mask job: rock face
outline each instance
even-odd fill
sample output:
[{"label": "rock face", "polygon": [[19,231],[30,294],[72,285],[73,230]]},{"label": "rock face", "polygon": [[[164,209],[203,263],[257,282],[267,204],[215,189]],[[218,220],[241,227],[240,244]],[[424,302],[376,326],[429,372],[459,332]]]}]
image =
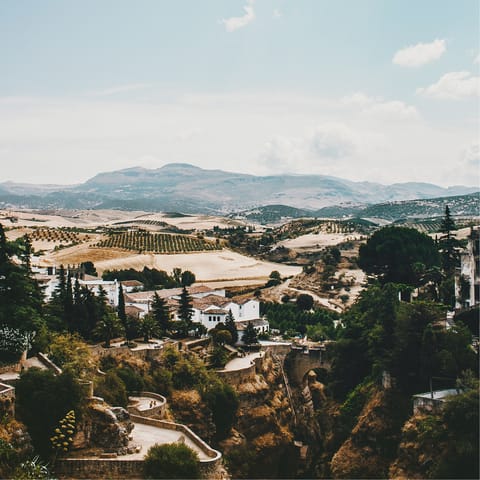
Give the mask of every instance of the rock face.
[{"label": "rock face", "polygon": [[215,425],[212,418],[212,414],[201,398],[200,394],[195,390],[187,390],[183,391],[177,390],[172,392],[171,398],[169,401],[169,406],[174,416],[176,422],[184,424],[190,428],[203,439],[210,443],[216,431]]},{"label": "rock face", "polygon": [[106,451],[119,454],[123,454],[127,453],[129,438],[134,426],[127,411],[120,407],[109,407],[105,404],[97,403],[92,403],[89,406],[82,419],[77,426],[77,432],[74,438],[73,445],[73,449],[101,448]]},{"label": "rock face", "polygon": [[296,476],[298,452],[294,444],[294,427],[293,414],[282,377],[279,365],[271,356],[266,355],[254,378],[248,382],[238,385],[236,389],[239,396],[240,404],[237,416],[237,422],[229,437],[220,443],[219,447],[224,453],[229,467],[229,471],[233,478],[268,478],[291,477]]},{"label": "rock face", "polygon": [[347,439],[334,455],[331,461],[331,470],[333,478],[387,478],[389,473],[389,466],[395,458],[401,434],[401,429],[405,419],[402,413],[404,409],[399,405],[398,396],[394,396],[391,391],[376,391],[364,407],[353,430]]}]

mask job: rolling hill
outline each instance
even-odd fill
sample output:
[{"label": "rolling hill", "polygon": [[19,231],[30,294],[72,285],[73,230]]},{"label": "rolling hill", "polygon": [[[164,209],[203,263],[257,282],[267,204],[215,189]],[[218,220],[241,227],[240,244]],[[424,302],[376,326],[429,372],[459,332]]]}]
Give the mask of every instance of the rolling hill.
[{"label": "rolling hill", "polygon": [[188,164],[169,164],[154,170],[137,167],[99,174],[82,184],[73,186],[27,185],[5,182],[0,185],[0,207],[51,208],[108,208],[128,210],[163,211],[181,211],[187,213],[224,213],[243,210],[266,205],[284,205],[303,210],[316,210],[346,203],[360,205],[466,194],[474,192],[476,188],[459,186],[446,188],[424,183],[408,183],[385,185],[369,182],[355,182],[339,178],[319,175],[284,175],[258,176],[214,170],[207,170]]}]

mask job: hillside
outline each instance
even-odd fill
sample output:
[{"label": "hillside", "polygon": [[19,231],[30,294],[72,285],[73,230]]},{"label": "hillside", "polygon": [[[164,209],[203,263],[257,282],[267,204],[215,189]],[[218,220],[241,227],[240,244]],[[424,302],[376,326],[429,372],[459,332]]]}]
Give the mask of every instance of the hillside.
[{"label": "hillside", "polygon": [[391,222],[412,219],[435,219],[443,216],[447,204],[456,217],[478,217],[480,213],[480,191],[464,195],[447,196],[432,198],[386,202],[369,205],[363,205],[348,203],[330,206],[315,210],[294,208],[284,205],[268,205],[232,214],[231,217],[265,224],[284,222],[289,219],[302,218],[352,218],[379,219]]},{"label": "hillside", "polygon": [[0,207],[53,208],[112,208],[128,210],[165,211],[180,211],[188,213],[215,213],[237,211],[264,205],[288,205],[295,208],[315,210],[334,205],[347,204],[366,204],[472,193],[476,188],[459,186],[444,188],[432,184],[408,183],[385,185],[369,182],[358,182],[322,175],[284,175],[258,176],[214,170],[206,170],[187,164],[168,164],[160,168],[151,170],[138,167],[99,174],[82,184],[74,186],[37,186],[17,184],[6,182],[0,185]]}]

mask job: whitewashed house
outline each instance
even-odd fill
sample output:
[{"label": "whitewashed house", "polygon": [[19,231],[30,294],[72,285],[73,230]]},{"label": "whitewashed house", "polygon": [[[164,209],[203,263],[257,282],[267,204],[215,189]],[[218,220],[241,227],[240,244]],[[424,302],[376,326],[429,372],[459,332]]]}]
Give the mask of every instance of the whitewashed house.
[{"label": "whitewashed house", "polygon": [[[220,323],[225,323],[227,315],[231,309],[235,322],[241,327],[240,323],[248,321],[257,321],[256,328],[260,332],[266,328],[264,324],[260,326],[259,301],[255,299],[248,299],[240,302],[236,302],[231,299],[226,297],[224,289],[213,289],[204,285],[199,285],[186,288],[192,299],[192,304],[193,312],[192,321],[196,323],[200,323],[208,330],[215,328]],[[125,302],[126,306],[134,306],[142,310],[146,313],[150,312],[155,293],[166,300],[170,307],[173,319],[178,321],[177,310],[178,301],[182,292],[182,288],[175,288],[144,292],[134,292],[125,295]]]}]

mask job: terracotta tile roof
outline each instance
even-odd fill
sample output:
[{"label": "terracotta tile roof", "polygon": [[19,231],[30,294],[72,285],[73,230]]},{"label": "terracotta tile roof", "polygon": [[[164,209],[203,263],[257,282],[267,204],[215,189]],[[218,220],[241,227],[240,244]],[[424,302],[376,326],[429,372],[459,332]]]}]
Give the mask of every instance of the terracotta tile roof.
[{"label": "terracotta tile roof", "polygon": [[209,309],[204,311],[205,314],[210,314],[223,315],[227,315],[228,313],[226,310],[222,309]]},{"label": "terracotta tile roof", "polygon": [[143,283],[137,280],[126,280],[120,282],[123,286],[130,287],[138,287],[143,286]]}]

